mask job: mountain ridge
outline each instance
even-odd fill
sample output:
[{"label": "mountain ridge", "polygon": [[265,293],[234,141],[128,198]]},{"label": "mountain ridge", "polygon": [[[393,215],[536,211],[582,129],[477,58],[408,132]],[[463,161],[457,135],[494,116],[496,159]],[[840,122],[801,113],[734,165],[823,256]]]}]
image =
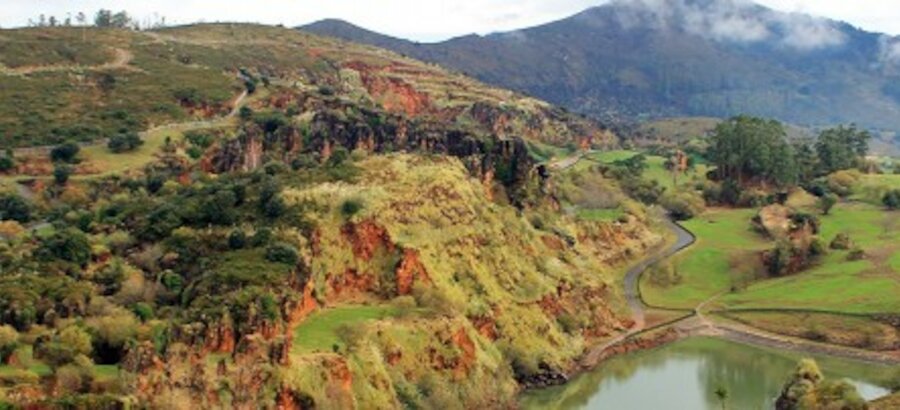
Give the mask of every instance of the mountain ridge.
[{"label": "mountain ridge", "polygon": [[[897,85],[900,50],[896,37],[861,30],[846,23],[795,13],[783,13],[746,2],[672,0],[659,2],[616,2],[592,8],[556,22],[508,32],[465,36],[437,43],[417,43],[378,34],[343,21],[325,20],[299,28],[310,32],[376,45],[469,74],[483,81],[520,91],[601,119],[620,117],[649,118],[680,116],[727,116],[742,113],[771,117],[801,125],[815,127],[854,122],[871,129],[900,131],[900,89]],[[719,62],[711,66],[704,61]]]}]

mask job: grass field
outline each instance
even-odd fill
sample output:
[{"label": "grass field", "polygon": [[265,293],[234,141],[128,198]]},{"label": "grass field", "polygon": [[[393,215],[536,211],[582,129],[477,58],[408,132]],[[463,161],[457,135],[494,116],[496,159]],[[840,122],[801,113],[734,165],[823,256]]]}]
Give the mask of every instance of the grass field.
[{"label": "grass field", "polygon": [[310,353],[318,351],[331,352],[334,345],[344,346],[338,334],[338,329],[343,326],[358,326],[368,321],[381,319],[389,317],[396,313],[396,308],[389,306],[343,306],[320,311],[311,316],[295,329],[293,349],[293,353]]},{"label": "grass field", "polygon": [[817,309],[859,313],[875,313],[900,312],[900,272],[897,265],[900,260],[900,221],[896,212],[888,212],[879,207],[861,203],[839,204],[828,216],[821,217],[822,225],[820,236],[826,243],[830,242],[838,232],[848,233],[854,243],[862,248],[867,254],[866,259],[858,261],[847,261],[847,250],[831,250],[821,263],[808,270],[790,276],[762,281],[751,285],[746,290],[725,296],[720,302],[727,307],[783,307]]},{"label": "grass field", "polygon": [[890,174],[867,174],[862,176],[858,184],[854,188],[854,193],[851,198],[855,200],[866,202],[875,205],[881,205],[884,194],[889,190],[900,189],[900,175]]},{"label": "grass field", "polygon": [[752,262],[754,253],[767,247],[767,242],[758,234],[751,230],[750,220],[756,211],[751,209],[711,209],[700,217],[684,222],[684,227],[696,235],[697,241],[693,246],[675,257],[673,262],[681,279],[678,284],[663,288],[651,284],[646,275],[641,279],[641,290],[645,301],[654,306],[681,308],[692,308],[710,298],[752,278],[756,267]]},{"label": "grass field", "polygon": [[[670,171],[665,168],[666,158],[660,156],[648,155],[646,158],[647,169],[643,172],[643,177],[650,180],[655,180],[662,186],[669,190],[673,189],[676,184]],[[597,162],[607,164],[622,160],[628,159],[638,154],[638,151],[626,150],[614,150],[591,153],[587,156],[588,160],[579,162],[578,167],[588,167],[596,164]],[[692,169],[687,171],[687,173],[678,177],[677,183],[679,186],[691,181],[704,177],[707,170],[706,165],[699,164]]]}]

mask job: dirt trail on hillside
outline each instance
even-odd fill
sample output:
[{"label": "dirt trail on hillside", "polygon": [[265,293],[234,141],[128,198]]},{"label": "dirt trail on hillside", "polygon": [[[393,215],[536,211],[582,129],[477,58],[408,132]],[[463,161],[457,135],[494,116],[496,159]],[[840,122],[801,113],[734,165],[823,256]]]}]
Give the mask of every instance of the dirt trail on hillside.
[{"label": "dirt trail on hillside", "polygon": [[25,75],[44,72],[79,71],[105,70],[114,69],[121,69],[138,70],[137,68],[129,66],[134,57],[132,52],[126,49],[118,48],[114,48],[114,57],[112,61],[99,65],[90,66],[80,65],[55,65],[33,66],[26,66],[14,68],[4,67],[0,68],[0,73],[8,75]]}]

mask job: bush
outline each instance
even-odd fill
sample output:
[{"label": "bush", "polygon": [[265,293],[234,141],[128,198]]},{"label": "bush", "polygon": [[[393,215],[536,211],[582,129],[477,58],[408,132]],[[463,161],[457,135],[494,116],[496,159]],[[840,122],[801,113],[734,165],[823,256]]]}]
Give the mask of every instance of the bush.
[{"label": "bush", "polygon": [[65,185],[68,181],[73,170],[72,167],[63,164],[59,164],[54,167],[53,175],[55,182],[60,185]]},{"label": "bush", "polygon": [[236,229],[229,234],[228,241],[229,248],[233,250],[241,249],[245,247],[247,241],[246,234],[242,231],[244,230]]},{"label": "bush", "polygon": [[859,182],[860,174],[857,170],[841,170],[843,171],[838,171],[827,176],[827,185],[830,191],[842,197],[850,196],[853,192],[853,188]]},{"label": "bush", "polygon": [[133,151],[143,144],[144,142],[136,132],[128,132],[115,135],[110,138],[107,144],[109,150],[115,153],[120,153],[128,151]]},{"label": "bush", "polygon": [[2,155],[4,156],[0,156],[0,172],[6,172],[12,170],[15,166],[15,160],[7,155]]},{"label": "bush", "polygon": [[80,265],[84,265],[89,261],[91,253],[91,247],[88,239],[83,232],[73,228],[69,228],[64,230],[59,230],[49,237],[42,240],[41,246],[38,251],[40,256],[45,260],[56,258],[71,262]]},{"label": "bush", "polygon": [[135,315],[142,321],[140,322],[145,322],[154,318],[154,314],[153,307],[146,303],[142,302],[138,302],[133,306],[132,310]]},{"label": "bush", "polygon": [[270,242],[272,235],[272,231],[267,228],[263,227],[256,230],[251,240],[251,245],[255,247],[266,245]]},{"label": "bush", "polygon": [[838,202],[839,198],[834,194],[825,194],[818,199],[817,203],[817,207],[819,208],[823,215],[828,215],[833,206]]},{"label": "bush", "polygon": [[882,203],[889,209],[893,210],[900,209],[900,189],[895,189],[885,193],[882,199]]},{"label": "bush", "polygon": [[852,244],[851,240],[849,235],[845,233],[838,233],[835,237],[831,242],[829,246],[831,249],[838,250],[846,250],[851,248]]},{"label": "bush", "polygon": [[355,215],[360,212],[363,208],[363,204],[361,200],[353,198],[355,199],[347,199],[342,203],[340,208],[341,212],[345,217],[349,218]]},{"label": "bush", "polygon": [[661,203],[664,208],[677,220],[685,220],[690,219],[704,211],[705,207],[705,201],[695,193],[683,192],[682,193],[668,194],[663,197]]},{"label": "bush", "polygon": [[283,263],[291,266],[296,265],[299,259],[299,256],[295,248],[288,244],[279,242],[271,245],[266,248],[265,258],[269,261],[279,263]]},{"label": "bush", "polygon": [[0,325],[0,363],[6,363],[8,359],[15,351],[19,345],[18,338],[19,336],[17,331],[13,327],[6,325]]},{"label": "bush", "polygon": [[15,194],[0,194],[0,220],[13,220],[22,223],[28,223],[31,219],[31,208],[28,202],[23,198]]},{"label": "bush", "polygon": [[866,255],[863,249],[856,247],[849,252],[847,256],[847,260],[852,261],[856,261],[864,259]]},{"label": "bush", "polygon": [[74,163],[80,150],[80,146],[76,143],[71,141],[66,142],[53,148],[50,153],[50,157],[53,162],[57,162]]}]

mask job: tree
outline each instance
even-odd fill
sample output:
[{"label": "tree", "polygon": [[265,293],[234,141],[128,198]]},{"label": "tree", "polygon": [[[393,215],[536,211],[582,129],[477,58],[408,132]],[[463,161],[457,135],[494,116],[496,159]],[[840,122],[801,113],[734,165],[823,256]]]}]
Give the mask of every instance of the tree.
[{"label": "tree", "polygon": [[31,208],[28,202],[20,196],[15,194],[0,194],[0,220],[13,220],[22,223],[28,223],[31,219]]},{"label": "tree", "polygon": [[87,237],[84,233],[77,229],[72,228],[62,230],[58,230],[52,235],[42,240],[40,249],[38,251],[42,259],[46,260],[50,260],[54,258],[63,260],[83,266],[90,260],[91,252],[91,247]]},{"label": "tree", "polygon": [[97,11],[97,12],[94,18],[94,22],[95,26],[100,27],[112,27],[112,11],[107,9],[101,9]]},{"label": "tree", "polygon": [[722,181],[733,180],[740,185],[751,179],[783,185],[791,185],[796,183],[798,173],[792,146],[787,143],[786,132],[782,124],[777,121],[745,116],[738,116],[721,123],[716,128],[711,137],[709,151],[710,158],[715,164],[718,177]]},{"label": "tree", "polygon": [[87,18],[84,12],[78,12],[75,17],[76,21],[82,28],[81,27],[82,37],[82,42],[86,42],[86,24]]},{"label": "tree", "polygon": [[115,153],[120,153],[128,151],[133,151],[143,144],[144,142],[136,132],[127,132],[125,133],[118,134],[110,138],[107,145],[110,150]]},{"label": "tree", "polygon": [[819,136],[816,145],[816,151],[818,155],[822,174],[827,174],[856,167],[860,159],[868,153],[868,143],[872,135],[867,131],[857,129],[854,124],[848,127],[841,126],[822,131]]},{"label": "tree", "polygon": [[76,162],[77,156],[80,151],[80,146],[76,143],[72,141],[67,141],[55,147],[51,150],[50,157],[53,162],[61,162],[72,163]]},{"label": "tree", "polygon": [[271,262],[282,263],[289,265],[295,265],[299,259],[296,249],[289,244],[278,242],[267,247],[266,250],[265,258]]},{"label": "tree", "polygon": [[72,172],[72,167],[64,164],[57,164],[54,168],[53,174],[55,182],[59,185],[65,185],[68,181]]},{"label": "tree", "polygon": [[823,215],[828,215],[833,206],[838,202],[838,198],[836,194],[829,193],[824,195],[818,199],[817,203],[817,207],[819,208]]}]

